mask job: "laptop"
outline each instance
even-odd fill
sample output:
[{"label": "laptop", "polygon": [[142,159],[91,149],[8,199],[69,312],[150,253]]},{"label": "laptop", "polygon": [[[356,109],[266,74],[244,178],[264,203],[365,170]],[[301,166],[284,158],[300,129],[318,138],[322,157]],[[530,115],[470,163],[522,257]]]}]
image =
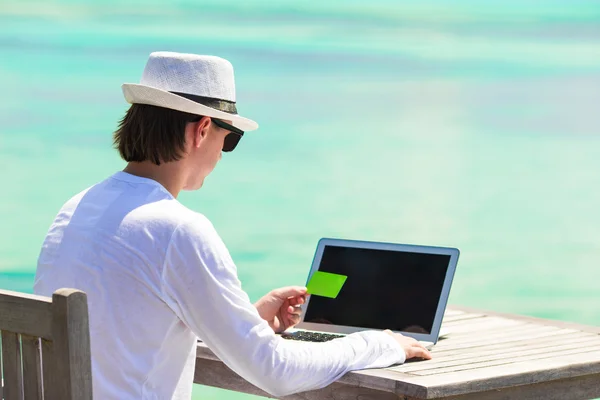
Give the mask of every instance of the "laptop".
[{"label": "laptop", "polygon": [[319,241],[307,281],[307,286],[316,271],[345,276],[345,280],[335,299],[310,293],[303,307],[300,322],[295,328],[281,334],[284,339],[323,342],[364,330],[390,330],[417,339],[430,349],[440,338],[440,330],[459,256],[459,249],[453,248],[323,238]]}]

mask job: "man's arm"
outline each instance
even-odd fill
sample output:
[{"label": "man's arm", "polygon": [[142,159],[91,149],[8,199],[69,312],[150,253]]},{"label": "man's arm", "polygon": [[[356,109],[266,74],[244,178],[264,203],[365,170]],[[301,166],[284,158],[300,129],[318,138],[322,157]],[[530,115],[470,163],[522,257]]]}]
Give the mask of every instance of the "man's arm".
[{"label": "man's arm", "polygon": [[266,321],[262,319],[242,288],[237,276],[236,268],[225,246],[209,221],[199,214],[196,220],[180,225],[173,234],[167,252],[163,273],[163,297],[177,314],[207,345],[225,364],[254,385],[277,397],[324,387],[336,380],[349,371],[358,369],[384,367],[405,361],[405,351],[393,337],[383,332],[362,332],[324,343],[311,343],[288,341],[276,335]]}]

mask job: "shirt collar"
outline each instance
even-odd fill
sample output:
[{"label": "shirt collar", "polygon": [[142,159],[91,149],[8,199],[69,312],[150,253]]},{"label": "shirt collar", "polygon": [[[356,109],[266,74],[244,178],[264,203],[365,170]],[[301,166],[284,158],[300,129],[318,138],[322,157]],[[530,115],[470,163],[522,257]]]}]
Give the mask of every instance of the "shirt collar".
[{"label": "shirt collar", "polygon": [[158,182],[152,179],[134,175],[123,171],[119,171],[112,175],[112,178],[118,180],[131,183],[143,184],[147,184],[155,186],[160,188],[166,192],[170,194],[167,189]]}]

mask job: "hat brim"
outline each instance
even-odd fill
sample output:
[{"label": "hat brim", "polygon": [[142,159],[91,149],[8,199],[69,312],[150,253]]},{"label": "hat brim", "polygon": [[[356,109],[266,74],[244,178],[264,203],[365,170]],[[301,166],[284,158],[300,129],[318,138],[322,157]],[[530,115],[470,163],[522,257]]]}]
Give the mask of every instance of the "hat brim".
[{"label": "hat brim", "polygon": [[231,125],[245,132],[255,130],[259,127],[255,121],[242,117],[236,114],[232,114],[214,109],[187,99],[164,90],[145,85],[126,83],[122,85],[122,91],[127,102],[131,104],[144,104],[167,108],[188,113],[216,118],[231,121]]}]

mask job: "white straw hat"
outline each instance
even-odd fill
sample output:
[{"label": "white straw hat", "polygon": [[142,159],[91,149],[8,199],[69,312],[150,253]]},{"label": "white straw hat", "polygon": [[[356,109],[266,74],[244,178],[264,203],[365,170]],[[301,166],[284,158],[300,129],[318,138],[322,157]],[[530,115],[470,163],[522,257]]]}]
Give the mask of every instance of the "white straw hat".
[{"label": "white straw hat", "polygon": [[141,79],[140,84],[125,83],[121,86],[127,103],[146,104],[224,120],[232,121],[231,125],[243,131],[250,131],[258,129],[258,124],[251,120],[237,115],[233,67],[230,62],[220,57],[201,55],[166,52],[155,52],[150,54]]}]

